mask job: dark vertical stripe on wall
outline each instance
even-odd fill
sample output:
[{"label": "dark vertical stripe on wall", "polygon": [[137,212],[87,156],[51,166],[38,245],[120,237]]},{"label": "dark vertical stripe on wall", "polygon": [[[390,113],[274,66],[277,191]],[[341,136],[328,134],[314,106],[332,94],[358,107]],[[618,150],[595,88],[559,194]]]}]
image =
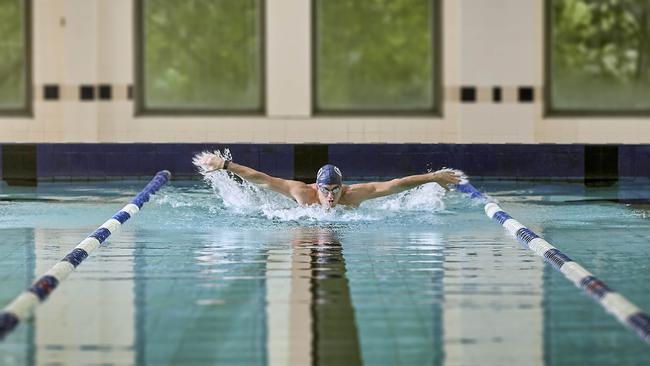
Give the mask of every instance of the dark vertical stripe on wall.
[{"label": "dark vertical stripe on wall", "polygon": [[585,145],[584,172],[584,183],[588,186],[610,186],[616,183],[618,179],[618,163],[619,147],[616,145]]},{"label": "dark vertical stripe on wall", "polygon": [[10,185],[35,186],[37,183],[37,158],[37,149],[35,144],[6,144],[2,146],[2,167],[3,179]]},{"label": "dark vertical stripe on wall", "polygon": [[308,183],[314,183],[318,169],[322,166],[328,163],[329,149],[328,145],[314,144],[302,144],[300,145],[294,145],[294,179]]}]

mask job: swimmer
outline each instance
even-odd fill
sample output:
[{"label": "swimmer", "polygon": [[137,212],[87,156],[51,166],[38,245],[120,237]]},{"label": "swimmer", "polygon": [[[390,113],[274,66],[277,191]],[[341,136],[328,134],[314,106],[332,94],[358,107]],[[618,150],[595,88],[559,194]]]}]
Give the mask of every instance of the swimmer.
[{"label": "swimmer", "polygon": [[202,168],[205,173],[220,170],[227,170],[250,182],[292,198],[300,205],[307,205],[318,204],[327,209],[340,205],[352,207],[358,207],[363,201],[394,194],[428,183],[434,182],[446,189],[451,185],[460,183],[463,177],[460,172],[449,169],[444,169],[429,173],[404,177],[382,182],[373,182],[347,185],[343,184],[342,173],[335,165],[327,164],[320,168],[317,174],[316,184],[308,184],[298,181],[277,178],[225,159],[217,154],[209,153],[205,153],[195,156],[194,163]]}]

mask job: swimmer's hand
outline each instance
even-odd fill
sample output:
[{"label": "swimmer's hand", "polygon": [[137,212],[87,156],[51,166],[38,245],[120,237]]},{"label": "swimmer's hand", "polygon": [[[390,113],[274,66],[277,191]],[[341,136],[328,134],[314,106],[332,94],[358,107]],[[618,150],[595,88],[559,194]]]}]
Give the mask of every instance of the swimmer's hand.
[{"label": "swimmer's hand", "polygon": [[202,173],[206,173],[211,172],[217,170],[223,169],[225,161],[222,157],[216,154],[208,152],[203,152],[194,156],[193,160],[193,164],[201,169]]},{"label": "swimmer's hand", "polygon": [[447,190],[456,185],[467,181],[467,177],[465,175],[462,171],[453,169],[443,168],[443,169],[433,172],[433,180],[442,187]]}]

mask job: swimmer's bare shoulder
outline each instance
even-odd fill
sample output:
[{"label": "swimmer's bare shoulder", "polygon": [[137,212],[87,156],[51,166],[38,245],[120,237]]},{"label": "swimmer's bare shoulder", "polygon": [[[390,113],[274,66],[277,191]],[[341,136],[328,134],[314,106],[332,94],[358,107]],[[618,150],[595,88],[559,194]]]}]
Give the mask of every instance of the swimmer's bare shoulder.
[{"label": "swimmer's bare shoulder", "polygon": [[369,187],[366,186],[366,184],[358,184],[346,185],[344,184],[342,188],[342,194],[338,204],[340,204],[351,207],[358,207],[363,201],[367,199],[369,192]]},{"label": "swimmer's bare shoulder", "polygon": [[319,202],[317,194],[317,189],[314,184],[307,184],[302,182],[296,181],[291,181],[292,183],[291,196],[295,199],[298,204],[303,205],[308,205],[320,203]]}]

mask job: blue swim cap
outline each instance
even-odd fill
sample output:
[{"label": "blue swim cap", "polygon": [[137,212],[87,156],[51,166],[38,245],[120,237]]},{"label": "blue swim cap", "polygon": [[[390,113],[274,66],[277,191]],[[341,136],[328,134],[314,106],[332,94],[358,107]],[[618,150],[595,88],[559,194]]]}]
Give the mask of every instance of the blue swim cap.
[{"label": "blue swim cap", "polygon": [[328,164],[320,168],[317,174],[317,179],[316,181],[318,185],[326,185],[335,184],[339,185],[342,184],[342,176],[341,172],[338,167]]}]

